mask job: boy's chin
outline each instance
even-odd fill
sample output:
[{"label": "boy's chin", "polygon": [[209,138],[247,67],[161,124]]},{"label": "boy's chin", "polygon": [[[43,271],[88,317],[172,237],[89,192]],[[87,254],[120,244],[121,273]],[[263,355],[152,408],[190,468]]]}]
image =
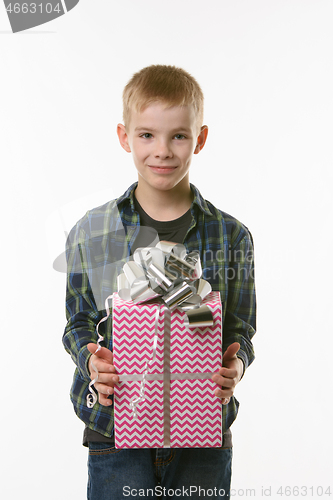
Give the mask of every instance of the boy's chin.
[{"label": "boy's chin", "polygon": [[139,175],[138,178],[138,186],[141,190],[153,192],[155,191],[158,192],[176,191],[183,190],[185,191],[190,190],[190,185],[188,175],[179,180],[168,178],[162,175],[158,178],[154,179],[148,181]]}]

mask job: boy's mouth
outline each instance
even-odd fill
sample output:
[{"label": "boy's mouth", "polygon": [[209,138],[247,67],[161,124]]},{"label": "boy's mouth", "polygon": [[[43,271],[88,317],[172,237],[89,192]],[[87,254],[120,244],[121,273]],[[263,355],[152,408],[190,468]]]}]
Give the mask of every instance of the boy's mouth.
[{"label": "boy's mouth", "polygon": [[161,174],[166,173],[170,173],[176,169],[178,167],[170,166],[160,166],[148,165],[150,169],[154,172]]}]

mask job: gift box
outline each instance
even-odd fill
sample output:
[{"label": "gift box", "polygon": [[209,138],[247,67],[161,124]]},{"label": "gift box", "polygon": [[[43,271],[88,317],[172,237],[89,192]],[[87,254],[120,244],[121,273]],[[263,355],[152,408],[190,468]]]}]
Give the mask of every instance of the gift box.
[{"label": "gift box", "polygon": [[[210,292],[201,303],[212,311],[213,322],[211,326],[189,327],[185,320],[186,312],[179,308],[171,310],[164,304],[159,302],[137,303],[121,299],[116,292],[113,297],[113,349],[114,363],[120,380],[114,389],[114,410],[115,442],[116,448],[208,447],[222,447],[222,407],[220,399],[213,394],[217,386],[211,379],[212,375],[218,371],[222,363],[222,306],[219,292]],[[133,405],[133,401],[140,399],[138,403]]]}]

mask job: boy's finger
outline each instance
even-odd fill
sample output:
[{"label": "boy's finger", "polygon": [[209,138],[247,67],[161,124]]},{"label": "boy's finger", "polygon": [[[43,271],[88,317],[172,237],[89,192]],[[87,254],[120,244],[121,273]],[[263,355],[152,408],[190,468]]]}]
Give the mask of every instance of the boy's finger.
[{"label": "boy's finger", "polygon": [[237,377],[237,370],[233,369],[230,369],[225,367],[221,367],[218,373],[225,378],[228,378],[233,379]]},{"label": "boy's finger", "polygon": [[99,384],[103,384],[107,386],[112,387],[119,382],[119,378],[118,375],[113,375],[99,372],[98,375],[98,379],[97,383]]},{"label": "boy's finger", "polygon": [[225,387],[230,388],[235,386],[235,380],[231,378],[226,378],[216,374],[214,375],[213,375],[212,379],[217,385]]},{"label": "boy's finger", "polygon": [[102,395],[105,395],[106,397],[113,394],[114,390],[114,388],[108,385],[100,383],[95,383],[94,385],[98,393]]},{"label": "boy's finger", "polygon": [[91,367],[94,368],[94,366],[95,366],[99,373],[116,373],[116,369],[115,369],[114,365],[111,364],[106,362],[102,359],[98,358],[96,356],[92,358],[92,364],[95,365]]},{"label": "boy's finger", "polygon": [[221,399],[225,398],[229,398],[233,395],[233,391],[229,389],[224,388],[222,389],[217,389],[214,394],[219,398]]},{"label": "boy's finger", "polygon": [[104,406],[112,406],[112,400],[110,399],[108,399],[108,397],[102,394],[99,394],[99,403]]}]

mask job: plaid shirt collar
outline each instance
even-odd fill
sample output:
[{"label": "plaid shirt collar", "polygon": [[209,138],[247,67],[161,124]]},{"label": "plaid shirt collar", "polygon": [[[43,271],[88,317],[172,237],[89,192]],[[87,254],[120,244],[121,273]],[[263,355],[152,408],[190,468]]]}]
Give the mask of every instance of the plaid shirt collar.
[{"label": "plaid shirt collar", "polygon": [[[194,195],[194,198],[192,204],[192,208],[195,204],[204,214],[211,216],[213,215],[208,206],[206,201],[203,198],[201,194],[197,188],[192,184],[189,185]],[[120,207],[124,203],[129,201],[131,208],[132,212],[136,211],[135,210],[134,203],[134,192],[139,182],[136,182],[127,189],[123,195],[119,197],[116,201],[117,206]]]}]

